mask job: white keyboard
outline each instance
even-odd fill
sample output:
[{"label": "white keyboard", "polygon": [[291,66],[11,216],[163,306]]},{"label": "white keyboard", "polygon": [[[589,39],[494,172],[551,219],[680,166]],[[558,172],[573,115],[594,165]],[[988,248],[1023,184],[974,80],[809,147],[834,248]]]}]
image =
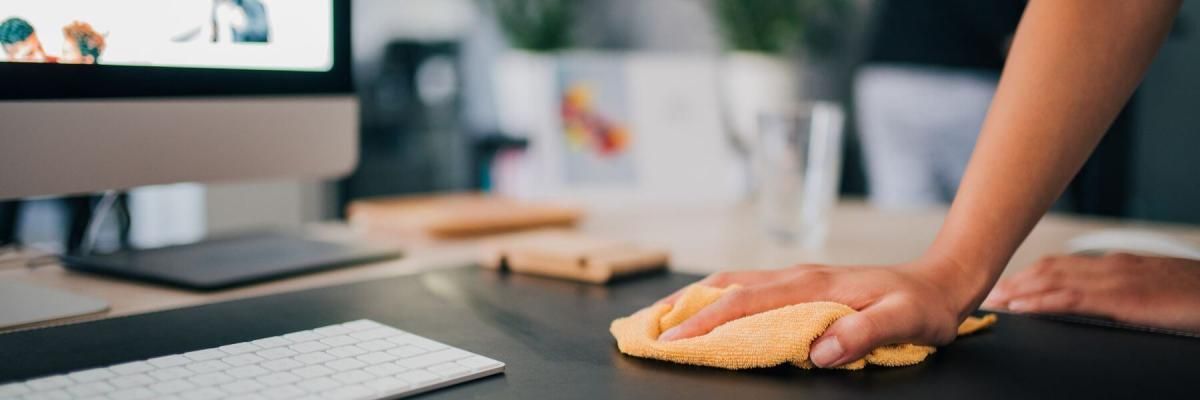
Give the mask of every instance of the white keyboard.
[{"label": "white keyboard", "polygon": [[17,399],[104,399],[108,400],[171,399],[195,400],[215,399],[391,399],[403,397],[503,372],[504,363],[368,320],[360,320],[290,334],[89,370],[0,385],[0,400]]}]

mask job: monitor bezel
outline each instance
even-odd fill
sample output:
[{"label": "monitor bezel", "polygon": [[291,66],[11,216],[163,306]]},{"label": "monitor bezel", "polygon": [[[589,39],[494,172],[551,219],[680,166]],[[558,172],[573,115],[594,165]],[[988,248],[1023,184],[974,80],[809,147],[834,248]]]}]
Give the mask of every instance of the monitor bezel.
[{"label": "monitor bezel", "polygon": [[0,78],[3,88],[0,92],[0,100],[46,100],[124,98],[169,98],[291,95],[304,94],[317,95],[353,93],[351,58],[351,0],[332,0],[334,15],[334,62],[330,71],[316,72],[198,68],[122,66],[100,65],[29,64],[0,62]]}]

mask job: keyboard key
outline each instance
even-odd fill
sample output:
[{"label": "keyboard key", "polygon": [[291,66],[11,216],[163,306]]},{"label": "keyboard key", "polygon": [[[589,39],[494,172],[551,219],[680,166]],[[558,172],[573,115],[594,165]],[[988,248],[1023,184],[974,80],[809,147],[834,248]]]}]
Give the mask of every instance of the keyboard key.
[{"label": "keyboard key", "polygon": [[252,378],[270,373],[270,371],[258,365],[249,365],[230,369],[225,372],[231,376],[237,378]]},{"label": "keyboard key", "polygon": [[149,375],[159,381],[166,381],[185,378],[194,375],[195,373],[183,367],[169,367],[171,368],[160,369],[149,372]]},{"label": "keyboard key", "polygon": [[125,389],[107,394],[106,397],[112,400],[137,400],[150,399],[158,396],[155,392],[143,387]]},{"label": "keyboard key", "polygon": [[373,365],[362,370],[381,377],[391,376],[408,370],[408,369],[397,365],[393,363],[385,363],[383,364]]},{"label": "keyboard key", "polygon": [[25,400],[71,400],[75,399],[72,395],[62,390],[53,390],[51,391],[44,391],[25,395],[22,399]]},{"label": "keyboard key", "polygon": [[186,400],[211,400],[222,399],[228,395],[226,393],[216,388],[202,388],[186,392],[180,394],[180,397]]},{"label": "keyboard key", "polygon": [[345,346],[337,347],[331,349],[325,352],[336,357],[342,358],[355,357],[367,353],[366,351],[356,346],[350,345]]},{"label": "keyboard key", "polygon": [[93,382],[75,385],[66,388],[66,391],[77,397],[89,397],[104,394],[116,390],[114,387],[105,382]]},{"label": "keyboard key", "polygon": [[218,371],[222,371],[231,368],[231,366],[218,360],[210,360],[188,364],[185,368],[199,374]]},{"label": "keyboard key", "polygon": [[156,369],[156,367],[148,362],[139,361],[137,362],[126,363],[110,367],[109,370],[119,375],[140,374]]},{"label": "keyboard key", "polygon": [[11,383],[4,385],[0,385],[0,396],[14,397],[32,392],[33,390],[24,383]]},{"label": "keyboard key", "polygon": [[41,391],[64,387],[73,384],[74,382],[65,376],[61,375],[31,380],[26,382],[27,385],[34,390]]},{"label": "keyboard key", "polygon": [[342,384],[327,377],[319,377],[321,378],[309,379],[297,384],[300,387],[311,392],[321,392],[333,389],[334,388],[342,386]]},{"label": "keyboard key", "polygon": [[272,337],[256,340],[251,342],[252,344],[261,348],[266,349],[278,347],[288,346],[296,342],[285,337]]},{"label": "keyboard key", "polygon": [[322,351],[330,348],[331,347],[319,341],[312,341],[308,342],[305,342],[292,345],[288,348],[301,354]]},{"label": "keyboard key", "polygon": [[286,371],[301,367],[305,365],[304,363],[288,358],[279,359],[265,362],[259,365],[273,371]]},{"label": "keyboard key", "polygon": [[294,343],[298,343],[310,341],[316,341],[324,337],[312,331],[302,331],[284,335],[281,337]]},{"label": "keyboard key", "polygon": [[370,351],[379,351],[391,349],[396,347],[397,345],[391,342],[384,340],[373,340],[357,344],[357,346],[365,350]]},{"label": "keyboard key", "polygon": [[420,337],[413,336],[409,335],[410,339],[410,344],[419,347],[423,348],[427,350],[432,351],[447,349],[450,346],[435,341]]},{"label": "keyboard key", "polygon": [[237,366],[257,364],[267,360],[255,354],[240,354],[234,356],[223,358],[221,361],[232,366]]},{"label": "keyboard key", "polygon": [[383,363],[394,361],[400,359],[394,355],[384,352],[375,352],[360,355],[355,358],[369,365],[373,365]]},{"label": "keyboard key", "polygon": [[389,377],[383,377],[363,383],[363,385],[379,393],[385,393],[383,394],[393,393],[412,387],[412,384],[401,380]]},{"label": "keyboard key", "polygon": [[452,379],[470,374],[471,369],[455,362],[448,362],[441,364],[435,365],[427,368],[428,371],[448,379]]},{"label": "keyboard key", "polygon": [[286,399],[293,399],[307,394],[307,392],[294,386],[280,386],[264,390],[258,394],[270,399],[277,399],[281,400]]},{"label": "keyboard key", "polygon": [[320,340],[320,342],[332,347],[337,347],[349,345],[359,341],[347,335],[341,335],[339,336],[334,336],[325,338]]},{"label": "keyboard key", "polygon": [[398,365],[411,369],[424,368],[435,365],[470,357],[472,354],[456,349],[448,349],[440,351],[422,355],[397,361]]},{"label": "keyboard key", "polygon": [[217,349],[207,349],[184,353],[183,356],[193,361],[204,361],[220,359],[232,355]]},{"label": "keyboard key", "polygon": [[503,364],[498,361],[480,356],[473,356],[456,361],[460,364],[473,370],[481,370],[500,366]]},{"label": "keyboard key", "polygon": [[301,377],[306,379],[324,376],[332,374],[337,371],[321,365],[311,365],[289,371]]},{"label": "keyboard key", "polygon": [[147,362],[159,368],[165,368],[185,365],[191,363],[192,360],[180,355],[173,355],[169,356],[160,357],[147,360]]},{"label": "keyboard key", "polygon": [[99,381],[109,379],[116,376],[114,373],[105,368],[98,368],[71,373],[66,376],[75,382],[84,383]]},{"label": "keyboard key", "polygon": [[200,374],[187,379],[198,386],[214,386],[230,382],[235,379],[231,376],[221,372],[211,372],[213,373]]},{"label": "keyboard key", "polygon": [[401,332],[392,328],[381,327],[365,331],[351,333],[350,336],[362,341],[371,340],[382,339],[402,334]]},{"label": "keyboard key", "polygon": [[413,335],[401,334],[384,339],[398,345],[409,345],[412,341]]},{"label": "keyboard key", "polygon": [[179,380],[175,380],[157,383],[149,386],[149,389],[161,394],[172,394],[194,389],[196,386],[189,382],[181,379]]},{"label": "keyboard key", "polygon": [[243,379],[222,385],[221,388],[225,392],[233,394],[238,394],[256,392],[267,387],[255,380],[247,379]]},{"label": "keyboard key", "polygon": [[236,355],[246,353],[256,352],[262,350],[263,348],[259,346],[252,343],[244,342],[236,344],[223,346],[222,345],[219,349],[224,352],[231,355]]},{"label": "keyboard key", "polygon": [[260,382],[268,386],[276,386],[296,382],[302,379],[297,375],[285,372],[278,372],[259,377],[256,379]]},{"label": "keyboard key", "polygon": [[302,354],[294,357],[295,360],[311,365],[322,364],[338,359],[333,356],[323,352],[317,352],[315,353]]},{"label": "keyboard key", "polygon": [[245,394],[240,394],[229,397],[224,400],[269,400],[268,398],[259,394],[255,393],[247,393]]},{"label": "keyboard key", "polygon": [[126,375],[117,377],[109,380],[109,383],[118,388],[128,388],[144,386],[157,382],[157,380],[146,374],[134,374],[132,375]]},{"label": "keyboard key", "polygon": [[422,348],[416,347],[417,346],[404,345],[404,346],[388,350],[388,353],[400,358],[409,358],[418,355],[427,353],[428,351]]},{"label": "keyboard key", "polygon": [[414,371],[409,371],[396,375],[395,378],[418,385],[426,384],[437,381],[442,380],[440,377],[428,371],[422,370],[412,370]]},{"label": "keyboard key", "polygon": [[324,337],[329,337],[346,335],[352,332],[347,328],[340,325],[332,325],[328,326],[314,329],[312,331]]},{"label": "keyboard key", "polygon": [[351,385],[343,387],[326,392],[321,395],[324,397],[333,400],[352,400],[369,399],[375,394],[372,390],[364,386]]},{"label": "keyboard key", "polygon": [[328,367],[338,371],[345,371],[355,369],[360,369],[367,366],[366,364],[362,362],[355,359],[340,359],[324,364]]},{"label": "keyboard key", "polygon": [[335,380],[347,384],[353,384],[375,379],[375,376],[361,370],[350,370],[352,371],[339,372],[329,377]]},{"label": "keyboard key", "polygon": [[255,353],[259,356],[268,360],[270,360],[294,356],[299,354],[286,347],[276,347],[265,350]]}]

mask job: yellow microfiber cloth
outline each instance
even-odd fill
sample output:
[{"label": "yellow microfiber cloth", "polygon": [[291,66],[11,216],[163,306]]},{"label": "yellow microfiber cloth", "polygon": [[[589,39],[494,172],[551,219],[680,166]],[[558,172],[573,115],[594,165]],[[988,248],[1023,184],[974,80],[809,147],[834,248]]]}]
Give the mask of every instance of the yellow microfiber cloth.
[{"label": "yellow microfiber cloth", "polygon": [[[610,329],[621,352],[628,355],[694,365],[733,369],[765,368],[788,363],[807,369],[815,367],[809,359],[810,346],[834,321],[856,311],[846,305],[829,302],[816,302],[791,305],[729,321],[705,335],[663,343],[657,339],[662,332],[676,326],[726,294],[739,289],[737,285],[722,289],[698,285],[687,288],[674,305],[658,304],[641,310],[630,316],[612,321]],[[867,363],[883,366],[905,366],[919,363],[935,351],[934,347],[909,344],[899,344],[877,348],[862,359],[839,368],[855,370],[864,368]],[[958,335],[966,335],[993,325],[997,317],[993,314],[980,318],[970,317],[959,326]]]}]

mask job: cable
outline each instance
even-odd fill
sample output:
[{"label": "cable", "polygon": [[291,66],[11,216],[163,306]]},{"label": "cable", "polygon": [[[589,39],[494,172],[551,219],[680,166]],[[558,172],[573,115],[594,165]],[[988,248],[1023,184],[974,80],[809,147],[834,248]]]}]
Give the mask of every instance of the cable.
[{"label": "cable", "polygon": [[105,219],[113,209],[120,195],[117,191],[110,190],[103,193],[102,197],[93,211],[92,216],[88,223],[88,227],[80,247],[80,253],[85,256],[92,254],[96,244]]}]

